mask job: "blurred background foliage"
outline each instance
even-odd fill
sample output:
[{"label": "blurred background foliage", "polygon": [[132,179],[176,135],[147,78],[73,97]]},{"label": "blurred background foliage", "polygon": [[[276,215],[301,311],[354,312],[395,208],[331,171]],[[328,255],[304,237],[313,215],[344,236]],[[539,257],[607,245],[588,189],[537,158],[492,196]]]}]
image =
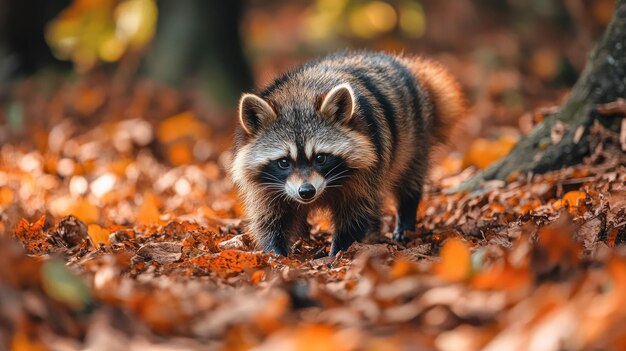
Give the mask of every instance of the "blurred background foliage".
[{"label": "blurred background foliage", "polygon": [[[574,83],[585,62],[587,53],[610,19],[614,4],[613,0],[296,0],[288,1],[258,0],[207,1],[203,0],[0,0],[0,100],[16,93],[9,89],[11,83],[27,77],[42,77],[48,84],[69,79],[92,84],[96,77],[112,77],[113,92],[122,95],[139,79],[159,82],[186,91],[216,120],[229,119],[240,93],[261,86],[289,67],[328,52],[346,49],[368,49],[411,54],[418,53],[440,59],[461,80],[473,105],[472,113],[477,121],[474,133],[482,129],[480,121],[487,119],[494,125],[515,125],[522,114],[536,107],[553,104]],[[16,112],[4,111],[0,117],[6,120]]]},{"label": "blurred background foliage", "polygon": [[64,60],[71,60],[78,71],[83,72],[93,68],[98,62],[117,62],[125,52],[143,49],[153,38],[156,26],[157,12],[156,4],[151,0],[130,0],[119,2],[112,0],[76,0],[68,7],[49,23],[45,32],[46,40],[50,46],[55,57]]}]

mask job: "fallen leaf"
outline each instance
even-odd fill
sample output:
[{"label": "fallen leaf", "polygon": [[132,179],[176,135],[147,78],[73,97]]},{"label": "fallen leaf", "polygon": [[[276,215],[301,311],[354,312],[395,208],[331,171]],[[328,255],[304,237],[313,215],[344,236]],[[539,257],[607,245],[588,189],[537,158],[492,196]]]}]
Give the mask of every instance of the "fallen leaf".
[{"label": "fallen leaf", "polygon": [[73,205],[70,207],[68,215],[73,215],[83,222],[87,224],[95,223],[99,221],[100,217],[100,210],[94,205],[85,197],[81,197],[75,201]]},{"label": "fallen leaf", "polygon": [[82,222],[75,217],[70,215],[70,216],[63,218],[57,225],[54,231],[54,233],[62,239],[68,247],[73,247],[80,244],[84,240],[88,238],[87,231],[87,226]]},{"label": "fallen leaf", "polygon": [[226,250],[216,254],[205,255],[192,259],[191,261],[196,267],[206,269],[210,271],[227,275],[234,273],[238,273],[250,268],[257,268],[263,266],[266,262],[266,254],[236,250]]},{"label": "fallen leaf", "polygon": [[604,228],[604,222],[601,217],[596,217],[589,220],[584,223],[576,230],[576,234],[577,240],[582,242],[585,248],[585,249],[589,250],[593,249],[600,236],[600,235]]},{"label": "fallen leaf", "polygon": [[82,279],[78,277],[67,268],[64,261],[56,259],[45,262],[42,268],[42,282],[44,289],[48,295],[60,302],[64,303],[75,309],[81,309],[87,306],[91,301],[91,296],[90,291]]},{"label": "fallen leaf", "polygon": [[417,267],[414,262],[410,261],[403,256],[400,256],[395,259],[390,272],[390,276],[392,279],[396,279],[404,277],[418,272]]},{"label": "fallen leaf", "polygon": [[138,260],[139,258],[145,261],[154,261],[160,264],[165,264],[174,262],[180,260],[182,256],[182,244],[175,242],[162,242],[158,243],[149,243],[143,246],[137,251],[133,260]]},{"label": "fallen leaf", "polygon": [[562,199],[564,205],[572,207],[579,207],[583,205],[587,198],[587,193],[586,193],[582,191],[570,191],[565,194]]},{"label": "fallen leaf", "polygon": [[26,323],[21,323],[20,325],[21,327],[12,335],[10,346],[10,350],[15,351],[45,351],[49,350],[43,342],[42,340],[38,340],[39,338],[32,335],[25,330],[23,326]]},{"label": "fallen leaf", "polygon": [[162,121],[158,127],[157,132],[157,137],[159,141],[166,144],[171,143],[185,137],[192,137],[196,139],[206,136],[207,129],[206,125],[197,120],[195,115],[192,111],[188,111],[170,117]]},{"label": "fallen leaf", "polygon": [[182,141],[177,141],[179,142],[174,142],[167,147],[168,158],[172,164],[177,165],[192,164],[194,159],[193,154],[191,148],[192,147],[189,143]]},{"label": "fallen leaf", "polygon": [[18,223],[15,230],[15,235],[22,243],[28,252],[49,252],[52,248],[51,243],[47,240],[48,238],[44,231],[45,222],[47,217],[43,216],[38,220],[31,224],[26,219],[22,218]]},{"label": "fallen leaf", "polygon": [[575,241],[573,235],[575,228],[569,216],[562,215],[558,220],[540,229],[537,235],[537,241],[534,246],[531,254],[532,260],[532,270],[538,278],[557,277],[566,276],[572,272],[581,260],[582,246],[579,242]]},{"label": "fallen leaf", "polygon": [[96,224],[90,224],[87,229],[89,237],[92,243],[95,247],[99,247],[101,244],[108,245],[111,243],[109,238],[110,234],[109,230],[106,229]]},{"label": "fallen leaf", "polygon": [[469,248],[465,242],[458,238],[449,238],[444,244],[441,250],[440,255],[441,260],[433,268],[434,272],[442,279],[453,282],[465,280],[471,275],[471,256]]},{"label": "fallen leaf", "polygon": [[506,155],[514,147],[517,142],[516,138],[509,135],[504,135],[494,142],[486,139],[478,139],[472,143],[468,151],[465,155],[463,161],[463,168],[467,167],[471,165],[474,165],[481,169],[485,169],[493,163]]},{"label": "fallen leaf", "polygon": [[496,263],[476,273],[472,278],[471,283],[475,288],[480,289],[496,290],[517,291],[526,287],[532,282],[528,266],[516,267],[510,264],[509,260],[505,258],[502,262]]},{"label": "fallen leaf", "polygon": [[14,199],[13,193],[10,188],[6,187],[0,187],[0,208],[5,207],[13,203]]},{"label": "fallen leaf", "polygon": [[138,224],[145,225],[153,225],[161,223],[159,210],[158,203],[158,198],[152,193],[145,193],[143,196],[143,202],[139,208],[137,212],[136,220]]},{"label": "fallen leaf", "polygon": [[221,242],[216,246],[222,250],[230,250],[232,249],[239,250],[247,248],[250,240],[246,239],[244,235],[237,235],[229,239]]}]

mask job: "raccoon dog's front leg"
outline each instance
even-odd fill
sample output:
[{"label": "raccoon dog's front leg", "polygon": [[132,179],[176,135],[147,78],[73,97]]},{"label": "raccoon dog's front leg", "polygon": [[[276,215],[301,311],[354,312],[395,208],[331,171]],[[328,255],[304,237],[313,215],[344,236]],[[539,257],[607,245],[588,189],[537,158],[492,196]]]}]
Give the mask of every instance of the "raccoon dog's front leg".
[{"label": "raccoon dog's front leg", "polygon": [[406,241],[405,231],[411,231],[415,230],[417,209],[421,198],[421,192],[414,194],[403,194],[399,196],[397,205],[398,207],[397,211],[396,226],[391,239],[400,242]]},{"label": "raccoon dog's front leg", "polygon": [[255,213],[251,213],[250,228],[256,238],[256,240],[264,251],[269,252],[273,252],[283,256],[287,256],[289,252],[289,243],[294,236],[303,235],[307,229],[307,221],[306,223],[307,214],[301,210],[297,214],[295,210],[290,208],[285,205],[277,207],[274,203],[273,207],[267,206],[254,206],[259,210]]},{"label": "raccoon dog's front leg", "polygon": [[346,251],[353,242],[362,240],[367,233],[380,230],[380,218],[381,214],[379,201],[365,198],[361,199],[356,198],[345,202],[335,208],[333,214],[335,226],[335,233],[333,238],[329,255],[334,256],[340,251]]}]

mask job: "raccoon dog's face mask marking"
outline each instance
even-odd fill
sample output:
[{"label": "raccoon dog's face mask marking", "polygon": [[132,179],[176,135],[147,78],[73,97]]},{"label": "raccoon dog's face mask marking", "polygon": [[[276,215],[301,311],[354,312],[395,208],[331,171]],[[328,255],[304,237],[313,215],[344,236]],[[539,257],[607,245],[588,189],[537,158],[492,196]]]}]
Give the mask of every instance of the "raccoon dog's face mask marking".
[{"label": "raccoon dog's face mask marking", "polygon": [[341,186],[341,179],[346,177],[350,170],[342,159],[336,156],[329,154],[316,154],[311,159],[307,158],[303,155],[294,159],[287,157],[270,161],[267,165],[262,168],[258,177],[260,181],[271,189],[283,190],[285,195],[292,199],[305,204],[312,203],[321,196],[327,188],[337,187]]},{"label": "raccoon dog's face mask marking", "polygon": [[349,122],[354,116],[357,109],[354,92],[349,84],[340,84],[325,94],[317,108],[314,102],[278,105],[278,113],[268,102],[253,94],[243,94],[240,103],[240,123],[250,141],[238,151],[233,163],[233,174],[236,182],[253,181],[267,190],[305,204],[311,203],[321,197],[328,188],[340,188],[354,170],[370,167],[377,156],[375,149],[368,137],[352,129]]}]

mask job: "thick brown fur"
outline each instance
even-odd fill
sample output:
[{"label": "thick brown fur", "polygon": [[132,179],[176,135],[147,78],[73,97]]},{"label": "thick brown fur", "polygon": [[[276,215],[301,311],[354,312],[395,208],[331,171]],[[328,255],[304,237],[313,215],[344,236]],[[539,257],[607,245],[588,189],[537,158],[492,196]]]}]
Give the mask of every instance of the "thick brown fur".
[{"label": "thick brown fur", "polygon": [[438,62],[420,57],[404,57],[402,59],[418,79],[427,91],[434,106],[433,120],[433,131],[435,139],[440,143],[446,143],[455,126],[466,114],[466,101],[460,85],[456,79]]},{"label": "thick brown fur", "polygon": [[[240,102],[241,128],[237,131],[231,172],[243,198],[249,220],[249,229],[263,249],[285,255],[289,252],[289,243],[295,236],[308,234],[306,218],[309,211],[320,207],[330,209],[336,227],[330,254],[347,249],[351,243],[362,239],[366,233],[379,231],[383,196],[390,195],[397,201],[398,217],[393,239],[403,240],[405,231],[415,229],[416,212],[429,166],[429,159],[433,145],[444,142],[455,122],[465,114],[463,95],[459,86],[449,73],[437,63],[419,58],[367,52],[335,54],[299,67],[283,75],[257,94],[244,94]],[[312,194],[304,191],[306,187],[312,187]]]}]

